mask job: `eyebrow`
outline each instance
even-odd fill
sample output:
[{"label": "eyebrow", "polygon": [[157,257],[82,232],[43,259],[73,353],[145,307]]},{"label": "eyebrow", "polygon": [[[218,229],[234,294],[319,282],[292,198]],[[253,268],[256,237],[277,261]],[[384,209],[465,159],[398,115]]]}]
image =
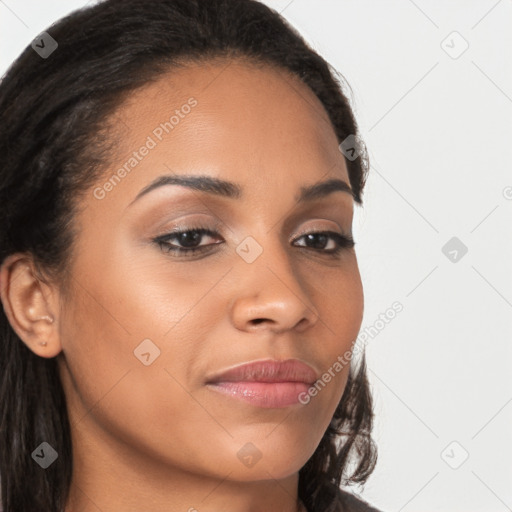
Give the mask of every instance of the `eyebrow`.
[{"label": "eyebrow", "polygon": [[[131,205],[143,196],[156,189],[163,186],[176,185],[217,196],[233,199],[241,199],[243,195],[242,187],[238,184],[215,177],[200,175],[164,175],[157,178],[141,190],[130,204]],[[338,191],[346,192],[354,199],[354,195],[352,189],[345,181],[338,179],[329,179],[329,180],[301,187],[300,192],[295,198],[297,204],[322,198]]]}]

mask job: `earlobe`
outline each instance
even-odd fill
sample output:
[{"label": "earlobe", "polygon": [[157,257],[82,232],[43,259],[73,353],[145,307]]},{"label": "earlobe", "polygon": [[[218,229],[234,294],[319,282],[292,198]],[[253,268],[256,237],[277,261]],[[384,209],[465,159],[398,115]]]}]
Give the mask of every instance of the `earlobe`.
[{"label": "earlobe", "polygon": [[62,350],[54,312],[58,310],[49,286],[38,279],[33,260],[29,254],[17,253],[6,258],[0,268],[0,297],[6,315],[11,326],[22,341],[37,355],[48,358],[54,357]]}]

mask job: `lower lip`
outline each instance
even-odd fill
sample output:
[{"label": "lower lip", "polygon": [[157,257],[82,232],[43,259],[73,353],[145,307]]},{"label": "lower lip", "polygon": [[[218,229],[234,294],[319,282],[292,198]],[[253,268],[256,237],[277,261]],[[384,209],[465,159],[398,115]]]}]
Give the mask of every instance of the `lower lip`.
[{"label": "lower lip", "polygon": [[300,403],[299,396],[302,392],[306,394],[311,385],[301,382],[245,382],[228,382],[208,383],[207,387],[223,394],[248,402],[253,405],[264,408],[280,408]]}]

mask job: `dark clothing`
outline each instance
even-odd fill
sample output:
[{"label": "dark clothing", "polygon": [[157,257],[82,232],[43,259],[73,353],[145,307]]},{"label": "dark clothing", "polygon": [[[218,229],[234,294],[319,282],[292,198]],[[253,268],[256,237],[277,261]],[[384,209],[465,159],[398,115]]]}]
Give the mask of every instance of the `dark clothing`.
[{"label": "dark clothing", "polygon": [[359,498],[354,495],[350,493],[345,491],[341,491],[340,497],[342,497],[344,507],[342,512],[382,512],[377,509],[373,507],[368,503],[361,498]]},{"label": "dark clothing", "polygon": [[[325,507],[325,512],[382,512],[382,511],[372,506],[361,497],[355,495],[347,490],[343,490],[331,483],[324,483],[321,502],[330,504]],[[319,510],[319,506],[308,506],[306,502],[305,504],[309,512],[313,510]]]}]

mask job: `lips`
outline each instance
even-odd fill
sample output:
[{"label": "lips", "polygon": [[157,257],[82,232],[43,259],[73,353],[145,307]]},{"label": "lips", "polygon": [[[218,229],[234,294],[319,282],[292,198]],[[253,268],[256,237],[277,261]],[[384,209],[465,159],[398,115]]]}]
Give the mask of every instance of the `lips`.
[{"label": "lips", "polygon": [[267,383],[294,382],[312,385],[318,378],[317,374],[313,368],[307,364],[296,359],[289,359],[284,361],[263,360],[250,363],[242,364],[214,376],[208,379],[207,384],[223,382],[258,382]]},{"label": "lips", "polygon": [[317,373],[308,365],[295,359],[283,361],[276,361],[270,360],[258,361],[237,366],[212,377],[207,380],[206,387],[229,398],[234,398],[261,408],[281,408],[301,403],[300,396],[306,393],[310,387],[317,379]]}]

